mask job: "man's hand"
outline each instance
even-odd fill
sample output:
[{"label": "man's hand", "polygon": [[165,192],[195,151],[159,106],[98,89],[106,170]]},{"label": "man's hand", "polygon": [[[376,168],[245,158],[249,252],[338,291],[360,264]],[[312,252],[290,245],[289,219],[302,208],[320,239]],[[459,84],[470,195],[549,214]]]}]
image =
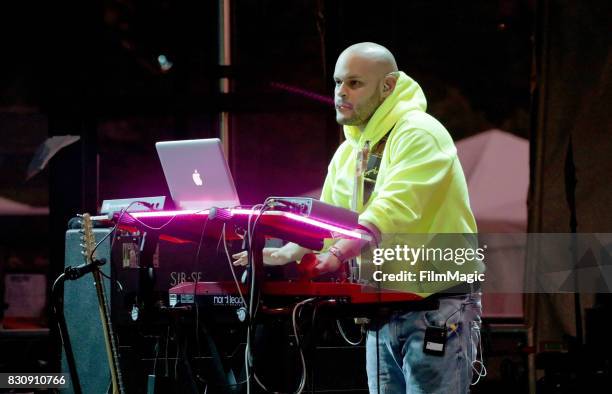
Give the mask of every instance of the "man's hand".
[{"label": "man's hand", "polygon": [[[282,248],[264,248],[262,252],[263,254],[263,260],[265,265],[270,265],[274,266],[283,265],[295,260]],[[246,266],[248,263],[248,251],[242,251],[231,256],[237,260],[233,262],[233,265],[238,266]]]},{"label": "man's hand", "polygon": [[317,255],[317,260],[316,264],[313,269],[314,273],[317,275],[321,275],[330,272],[334,272],[341,268],[342,262],[334,255],[328,252]]}]

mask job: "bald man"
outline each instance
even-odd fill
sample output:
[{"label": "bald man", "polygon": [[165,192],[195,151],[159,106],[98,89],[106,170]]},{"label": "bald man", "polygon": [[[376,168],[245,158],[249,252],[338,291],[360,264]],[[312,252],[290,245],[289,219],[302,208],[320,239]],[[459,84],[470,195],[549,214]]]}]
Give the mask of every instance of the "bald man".
[{"label": "bald man", "polygon": [[[386,236],[396,234],[476,233],[476,225],[469,203],[466,183],[451,136],[438,121],[426,113],[426,99],[419,85],[404,73],[398,70],[394,56],[384,47],[374,43],[365,42],[350,46],[339,55],[334,72],[336,121],[343,126],[346,140],[339,146],[329,165],[321,196],[322,201],[358,211],[360,230],[378,243]],[[465,393],[469,391],[479,335],[480,319],[480,293],[471,287],[452,295],[438,294],[435,287],[422,282],[417,289],[406,283],[393,283],[388,287],[418,293],[424,297],[435,296],[439,301],[439,309],[423,312],[399,311],[369,325],[366,346],[366,365],[370,393]],[[336,271],[346,262],[360,255],[368,241],[342,238],[317,256],[316,272],[323,273]],[[264,248],[264,264],[279,265],[298,260],[311,251],[290,242],[281,248]],[[431,351],[425,351],[425,332],[446,333],[445,343],[433,344]],[[237,264],[246,264],[245,253],[235,255]],[[361,266],[361,280],[365,277],[366,266]]]},{"label": "bald man", "polygon": [[342,125],[356,126],[360,131],[364,131],[368,121],[387,96],[393,92],[398,76],[398,69],[393,55],[385,48],[379,45],[371,43],[360,43],[352,46],[343,51],[337,60],[334,76],[334,80],[336,84],[336,121]]}]

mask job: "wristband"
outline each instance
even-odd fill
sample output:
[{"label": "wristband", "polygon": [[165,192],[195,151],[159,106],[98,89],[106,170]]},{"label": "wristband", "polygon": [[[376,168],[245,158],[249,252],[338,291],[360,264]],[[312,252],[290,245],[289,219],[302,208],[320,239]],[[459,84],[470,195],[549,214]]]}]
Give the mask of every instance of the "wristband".
[{"label": "wristband", "polygon": [[338,258],[338,259],[341,263],[345,261],[346,259],[343,254],[338,247],[334,246],[331,246],[328,250],[328,252]]}]

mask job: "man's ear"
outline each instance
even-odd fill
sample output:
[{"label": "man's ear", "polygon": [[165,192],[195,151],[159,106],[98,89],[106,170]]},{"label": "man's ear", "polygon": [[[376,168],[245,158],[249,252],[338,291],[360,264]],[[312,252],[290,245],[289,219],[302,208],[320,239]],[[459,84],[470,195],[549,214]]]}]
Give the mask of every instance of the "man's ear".
[{"label": "man's ear", "polygon": [[395,88],[397,82],[397,78],[394,74],[389,74],[384,77],[383,82],[383,91],[382,93],[384,98],[385,98],[391,94]]}]

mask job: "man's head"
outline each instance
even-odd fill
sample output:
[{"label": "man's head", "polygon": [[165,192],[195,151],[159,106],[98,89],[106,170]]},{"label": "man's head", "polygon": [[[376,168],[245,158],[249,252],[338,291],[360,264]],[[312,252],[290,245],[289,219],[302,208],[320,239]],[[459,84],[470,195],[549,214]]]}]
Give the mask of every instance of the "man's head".
[{"label": "man's head", "polygon": [[339,124],[356,126],[363,130],[371,117],[386,97],[392,93],[397,82],[398,70],[394,57],[386,48],[378,44],[367,42],[352,45],[343,51],[337,60],[334,73],[335,89],[336,119]]}]

